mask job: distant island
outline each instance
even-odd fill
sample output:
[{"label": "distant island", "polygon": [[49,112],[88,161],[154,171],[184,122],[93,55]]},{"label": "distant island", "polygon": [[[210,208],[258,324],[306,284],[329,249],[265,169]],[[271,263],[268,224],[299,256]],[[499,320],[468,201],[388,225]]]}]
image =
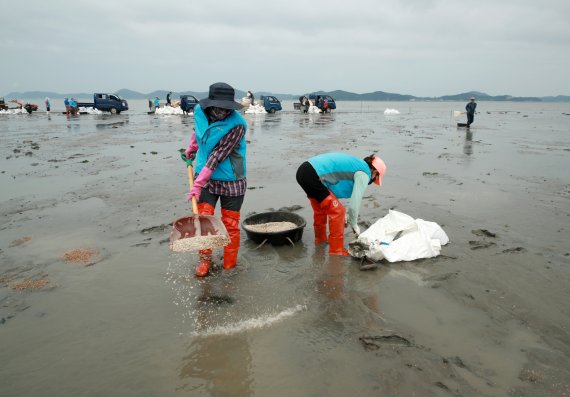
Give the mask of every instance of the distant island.
[{"label": "distant island", "polygon": [[[340,90],[332,91],[316,91],[315,93],[319,95],[329,95],[336,100],[343,101],[456,101],[467,101],[471,96],[475,97],[477,101],[502,101],[525,102],[570,102],[570,96],[565,95],[536,97],[519,97],[508,95],[489,95],[485,93],[474,91],[436,97],[417,97],[417,96],[379,91],[361,94]],[[12,92],[5,95],[4,99],[41,99],[48,97],[53,99],[69,97],[80,99],[91,99],[93,93],[62,93],[38,91],[29,91],[27,92]],[[142,100],[157,97],[162,99],[166,97],[168,90],[159,90],[148,93],[142,93],[127,89],[121,89],[115,92],[115,93],[126,99],[138,99]],[[301,94],[283,94],[267,92],[255,92],[254,95],[258,98],[262,95],[271,95],[283,100],[297,100]],[[175,97],[178,95],[192,95],[200,99],[208,96],[208,92],[187,91],[179,92],[172,91]],[[236,90],[236,99],[245,96],[245,91],[241,90]],[[307,92],[302,94],[308,94],[313,92]]]}]

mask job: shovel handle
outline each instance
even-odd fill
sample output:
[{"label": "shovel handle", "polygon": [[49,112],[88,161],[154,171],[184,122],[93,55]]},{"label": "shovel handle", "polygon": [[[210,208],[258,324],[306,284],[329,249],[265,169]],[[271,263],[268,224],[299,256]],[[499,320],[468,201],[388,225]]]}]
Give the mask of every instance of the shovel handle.
[{"label": "shovel handle", "polygon": [[[187,168],[188,178],[189,182],[190,190],[192,190],[194,183],[194,173],[192,165],[188,165]],[[192,196],[192,210],[195,215],[199,214],[198,210],[197,201],[195,196]]]}]

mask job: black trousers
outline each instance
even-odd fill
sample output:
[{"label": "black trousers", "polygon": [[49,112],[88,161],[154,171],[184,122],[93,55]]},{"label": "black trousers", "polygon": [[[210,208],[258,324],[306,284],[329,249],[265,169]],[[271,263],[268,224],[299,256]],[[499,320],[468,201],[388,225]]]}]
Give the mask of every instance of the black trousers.
[{"label": "black trousers", "polygon": [[234,196],[216,195],[210,192],[207,188],[203,188],[200,195],[199,203],[207,203],[215,207],[219,198],[220,200],[222,209],[240,212],[244,199],[245,195],[239,196]]},{"label": "black trousers", "polygon": [[296,179],[298,183],[306,193],[308,197],[316,200],[320,203],[327,197],[331,194],[329,190],[326,187],[321,181],[314,168],[309,162],[305,161],[298,169],[296,175]]},{"label": "black trousers", "polygon": [[467,124],[468,128],[473,122],[474,120],[474,114],[472,113],[467,113]]}]

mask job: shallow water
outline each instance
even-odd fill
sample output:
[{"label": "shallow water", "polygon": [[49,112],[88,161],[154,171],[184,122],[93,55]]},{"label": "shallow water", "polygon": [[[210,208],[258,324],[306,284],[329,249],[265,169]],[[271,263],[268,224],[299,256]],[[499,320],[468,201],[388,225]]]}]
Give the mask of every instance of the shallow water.
[{"label": "shallow water", "polygon": [[[176,150],[186,146],[194,120],[180,115],[146,115],[146,101],[129,101],[131,110],[120,115],[84,115],[69,119],[60,114],[0,115],[0,206],[0,352],[0,395],[138,395],[275,395],[410,395],[437,396],[561,395],[570,392],[569,282],[570,142],[567,104],[481,102],[472,130],[457,129],[452,111],[464,108],[462,103],[395,103],[339,102],[339,111],[331,114],[299,114],[288,101],[277,114],[248,114],[248,188],[242,214],[301,205],[296,212],[308,221],[303,238],[293,247],[259,246],[243,237],[237,270],[215,270],[210,277],[197,281],[192,274],[197,255],[169,252],[168,241],[171,221],[189,214],[186,172]],[[325,247],[312,245],[312,211],[294,177],[297,166],[316,153],[340,150],[363,156],[377,151],[389,167],[382,188],[368,187],[361,209],[362,226],[385,215],[389,207],[442,225],[451,241],[439,258],[408,263],[381,264],[377,270],[362,272],[354,260],[327,256]],[[97,249],[99,255],[90,267],[63,261],[64,252],[80,247]],[[11,287],[21,279],[47,277],[50,285],[40,290],[19,292]],[[397,109],[401,114],[384,115],[384,109]],[[480,228],[497,234],[494,238],[479,232]]]}]

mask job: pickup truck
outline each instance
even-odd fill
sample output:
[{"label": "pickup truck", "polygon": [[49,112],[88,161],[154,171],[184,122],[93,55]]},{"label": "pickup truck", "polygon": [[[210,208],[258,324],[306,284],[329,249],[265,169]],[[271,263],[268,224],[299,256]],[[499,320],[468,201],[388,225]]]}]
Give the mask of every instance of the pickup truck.
[{"label": "pickup truck", "polygon": [[39,110],[37,105],[28,103],[24,104],[22,101],[18,100],[11,100],[10,102],[16,103],[17,106],[15,107],[10,108],[4,99],[5,98],[0,98],[0,111],[3,111],[24,109],[30,114],[34,111],[35,111]]},{"label": "pickup truck", "polygon": [[[329,112],[332,110],[336,109],[336,104],[334,100],[331,96],[327,95],[315,94],[309,94],[308,99],[313,102],[315,106],[316,106],[324,112]],[[327,106],[325,106],[325,101],[327,102]]]},{"label": "pickup truck", "polygon": [[181,108],[183,112],[188,113],[193,110],[195,106],[199,103],[198,99],[191,95],[181,95],[180,98],[180,108]]},{"label": "pickup truck", "polygon": [[[329,112],[334,109],[336,109],[336,104],[334,100],[331,96],[327,95],[315,94],[311,94],[307,95],[303,95],[299,98],[299,102],[294,102],[293,104],[295,110],[300,110],[306,112],[308,105],[306,107],[302,106],[301,101],[304,99],[308,99],[313,105],[317,107],[323,112]],[[324,105],[326,100],[326,106]]]},{"label": "pickup truck", "polygon": [[280,102],[276,97],[272,96],[261,96],[260,99],[261,102],[266,111],[270,113],[274,113],[278,111],[282,110],[282,106]]},{"label": "pickup truck", "polygon": [[119,95],[115,94],[99,93],[94,93],[94,102],[78,102],[77,105],[79,107],[88,107],[97,109],[101,111],[107,111],[113,114],[118,114],[123,111],[128,110],[128,104],[126,100],[122,99]]}]

